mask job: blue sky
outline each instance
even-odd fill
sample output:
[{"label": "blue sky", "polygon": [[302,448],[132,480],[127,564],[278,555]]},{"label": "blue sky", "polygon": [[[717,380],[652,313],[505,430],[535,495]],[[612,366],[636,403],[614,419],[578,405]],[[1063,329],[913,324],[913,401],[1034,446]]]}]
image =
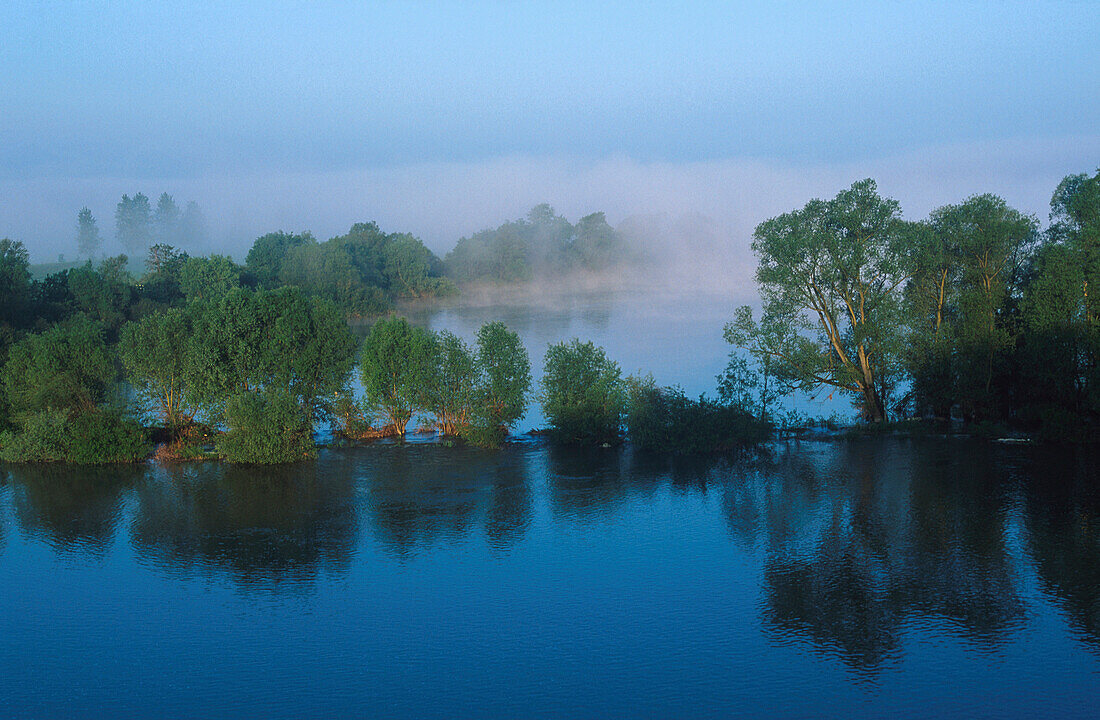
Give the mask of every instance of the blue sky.
[{"label": "blue sky", "polygon": [[[848,170],[879,169],[887,175],[925,155],[956,162],[958,154],[997,151],[996,167],[948,190],[1000,192],[1038,214],[1045,199],[1023,186],[1097,168],[1100,157],[1100,2],[689,3],[633,3],[31,2],[8,0],[0,8],[0,231],[47,253],[63,245],[79,205],[90,204],[108,230],[114,197],[141,189],[197,198],[227,235],[245,235],[288,222],[335,232],[357,218],[387,216],[436,242],[511,217],[540,200],[624,214],[637,211],[609,176],[604,187],[591,178],[610,163],[632,167],[658,185],[698,167],[724,163],[743,169],[729,178],[752,183],[749,167],[819,179],[823,194]],[[456,218],[452,227],[413,208],[466,186],[472,208],[497,216]],[[276,195],[250,219],[221,196],[244,182]],[[371,189],[404,171],[417,177],[396,197],[358,196],[340,184],[358,180]],[[934,167],[923,167],[924,177],[900,182],[894,193],[918,206],[936,180]],[[501,203],[494,197],[510,177],[531,189]],[[686,199],[674,198],[662,211],[683,211]],[[340,193],[340,203],[306,195],[311,193]],[[582,180],[592,185],[581,198],[574,184]]]}]

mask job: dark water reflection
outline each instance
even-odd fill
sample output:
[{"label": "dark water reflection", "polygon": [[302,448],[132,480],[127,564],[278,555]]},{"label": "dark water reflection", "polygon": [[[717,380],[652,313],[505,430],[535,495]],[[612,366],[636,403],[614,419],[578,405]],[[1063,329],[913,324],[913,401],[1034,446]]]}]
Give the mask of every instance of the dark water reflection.
[{"label": "dark water reflection", "polygon": [[[211,464],[101,469],[8,467],[0,476],[0,668],[45,667],[75,647],[124,664],[133,652],[118,628],[148,628],[128,615],[127,586],[174,610],[151,630],[158,652],[221,671],[198,682],[198,693],[176,692],[159,677],[141,675],[76,697],[62,676],[39,674],[35,691],[17,683],[19,672],[0,672],[0,705],[20,715],[143,715],[155,708],[171,714],[344,714],[385,708],[384,715],[684,715],[758,711],[764,698],[773,715],[819,714],[809,697],[828,696],[837,716],[924,715],[930,699],[952,698],[936,714],[1012,716],[1040,696],[1065,717],[1084,711],[1100,688],[1100,468],[1088,453],[939,440],[870,440],[781,444],[763,458],[670,459],[624,450],[564,450],[527,442],[493,453],[420,444],[325,451],[317,462],[272,470]],[[193,634],[212,621],[224,632],[248,632],[232,663],[194,645]],[[70,613],[93,596],[75,646],[49,621],[26,623],[27,612]],[[281,702],[262,706],[237,683],[250,683]],[[322,702],[304,689],[314,682],[341,688]]]}]

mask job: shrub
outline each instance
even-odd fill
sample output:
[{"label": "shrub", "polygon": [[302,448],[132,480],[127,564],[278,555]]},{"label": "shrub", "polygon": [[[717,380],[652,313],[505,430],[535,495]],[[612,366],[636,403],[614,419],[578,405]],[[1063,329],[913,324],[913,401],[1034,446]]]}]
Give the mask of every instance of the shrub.
[{"label": "shrub", "polygon": [[70,418],[65,411],[42,411],[30,413],[23,417],[19,433],[7,432],[0,434],[0,459],[11,462],[42,462],[61,461],[82,464],[100,464],[138,461],[148,455],[149,449],[145,433],[138,423],[113,410],[97,409]]},{"label": "shrub", "polygon": [[39,462],[62,461],[68,458],[70,446],[68,413],[64,411],[37,411],[25,415],[22,420],[20,432],[8,431],[0,433],[0,459],[9,462]]},{"label": "shrub", "polygon": [[550,346],[545,357],[545,367],[540,398],[544,413],[551,426],[551,435],[558,442],[580,444],[618,443],[621,439],[621,427],[625,401],[625,391],[619,366],[607,358],[603,350],[588,342],[583,343],[576,339]]},{"label": "shrub", "polygon": [[69,422],[70,449],[67,461],[83,464],[134,462],[146,457],[150,450],[145,431],[136,421],[112,410],[101,409],[88,413],[81,414]]},{"label": "shrub", "polygon": [[717,402],[702,396],[697,400],[689,399],[681,389],[673,387],[656,387],[650,378],[641,379],[629,378],[628,383],[630,390],[626,417],[630,439],[638,448],[681,454],[692,454],[726,451],[761,443],[770,437],[770,426],[743,408],[736,405]]},{"label": "shrub", "polygon": [[245,392],[232,397],[226,404],[225,415],[229,430],[215,442],[218,452],[231,462],[251,464],[272,464],[292,462],[316,456],[311,429],[299,404],[293,396],[281,389],[262,392]]}]

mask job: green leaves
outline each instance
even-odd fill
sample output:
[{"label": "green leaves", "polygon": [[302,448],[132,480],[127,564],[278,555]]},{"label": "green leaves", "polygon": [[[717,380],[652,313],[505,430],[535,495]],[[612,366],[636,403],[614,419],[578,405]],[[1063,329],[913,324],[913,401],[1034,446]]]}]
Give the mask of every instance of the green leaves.
[{"label": "green leaves", "polygon": [[806,389],[827,384],[855,394],[867,418],[881,421],[885,414],[883,394],[888,373],[895,372],[901,288],[911,272],[905,241],[908,234],[897,201],[879,196],[873,179],[857,182],[830,201],[812,200],[802,209],[767,220],[755,228],[753,247],[759,258],[757,276],[765,309],[759,327],[754,324],[747,308],[726,330],[727,339],[759,356],[775,358],[779,376]]},{"label": "green leaves", "polygon": [[603,350],[592,343],[575,339],[567,343],[552,344],[546,352],[544,374],[542,379],[540,401],[554,436],[559,442],[582,444],[618,443],[621,439],[621,426],[625,407],[626,393],[619,366],[608,358]]},{"label": "green leaves", "polygon": [[410,325],[403,317],[381,319],[375,323],[363,344],[360,359],[360,375],[369,405],[382,414],[399,435],[403,436],[407,425],[413,414],[419,409],[422,398],[422,389],[431,383],[435,368],[435,341],[428,330]]}]

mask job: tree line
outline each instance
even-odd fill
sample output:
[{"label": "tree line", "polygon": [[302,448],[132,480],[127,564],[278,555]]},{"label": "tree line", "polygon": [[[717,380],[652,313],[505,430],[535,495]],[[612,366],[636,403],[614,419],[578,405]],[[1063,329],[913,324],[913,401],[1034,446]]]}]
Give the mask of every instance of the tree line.
[{"label": "tree line", "polygon": [[[151,206],[149,198],[143,193],[139,192],[132,196],[124,194],[116,207],[114,218],[115,222],[115,237],[130,257],[140,257],[151,247],[158,244],[180,247],[187,246],[194,247],[204,245],[208,238],[207,223],[197,203],[190,200],[181,212],[172,195],[165,192],[160,195],[155,208]],[[92,259],[99,255],[103,241],[97,221],[91,210],[86,205],[77,213],[76,244],[79,258]]]},{"label": "tree line", "polygon": [[[162,459],[186,459],[219,456],[235,462],[263,464],[291,462],[316,454],[315,431],[327,422],[337,439],[404,438],[414,417],[444,438],[490,448],[499,446],[524,415],[532,394],[540,401],[556,442],[616,445],[629,435],[640,447],[677,452],[729,450],[763,440],[770,428],[765,411],[752,405],[742,376],[728,372],[721,380],[718,400],[690,400],[676,388],[657,388],[650,378],[626,378],[600,348],[575,340],[548,348],[542,384],[533,394],[529,356],[517,335],[498,321],[482,326],[472,346],[452,333],[416,327],[397,315],[377,319],[361,342],[347,323],[348,312],[323,289],[275,283],[297,252],[264,251],[290,245],[305,256],[340,251],[376,272],[391,287],[408,287],[417,277],[401,264],[403,252],[418,253],[405,236],[385,236],[372,225],[362,225],[330,245],[279,233],[259,238],[243,269],[224,256],[194,258],[154,245],[142,278],[132,278],[124,255],[32,281],[26,249],[18,242],[0,240],[0,460],[23,462],[119,463],[146,458],[155,444]],[[360,251],[362,237],[377,241],[381,256]],[[360,392],[352,388],[357,369]],[[283,261],[265,265],[269,256]]]},{"label": "tree line", "polygon": [[762,316],[757,320],[749,307],[741,307],[725,330],[727,340],[750,354],[784,390],[837,391],[848,395],[866,421],[912,417],[1014,426],[1050,438],[1095,440],[1100,414],[1100,319],[1097,289],[1100,278],[1100,174],[1066,176],[1053,193],[1048,229],[1041,231],[1037,219],[1017,211],[996,195],[978,195],[934,210],[925,221],[905,221],[897,201],[880,196],[873,180],[861,180],[829,200],[812,200],[803,207],[757,225],[752,246],[760,261],[756,275],[762,299]]}]

